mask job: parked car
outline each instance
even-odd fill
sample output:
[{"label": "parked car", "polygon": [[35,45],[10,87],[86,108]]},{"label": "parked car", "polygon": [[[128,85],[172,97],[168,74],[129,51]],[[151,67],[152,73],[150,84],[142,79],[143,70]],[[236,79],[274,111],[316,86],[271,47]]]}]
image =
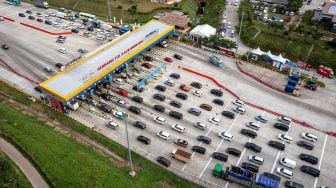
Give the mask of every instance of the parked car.
[{"label": "parked car", "polygon": [[178,145],[182,147],[187,147],[188,143],[186,140],[181,139],[177,139],[173,142],[177,145]]},{"label": "parked car", "polygon": [[286,134],[283,133],[278,135],[278,139],[284,141],[286,143],[291,143],[293,140],[294,139]]},{"label": "parked car", "polygon": [[166,91],[166,87],[161,85],[156,85],[155,88],[156,89],[160,91],[165,92]]},{"label": "parked car", "polygon": [[46,19],[44,23],[48,25],[52,25],[52,22],[48,20],[47,21]]},{"label": "parked car", "polygon": [[318,158],[312,155],[308,154],[301,153],[299,156],[300,159],[314,165],[318,163]]},{"label": "parked car", "polygon": [[196,122],[194,125],[194,127],[199,128],[197,129],[205,130],[206,129],[206,125],[200,122]]},{"label": "parked car", "polygon": [[208,121],[216,125],[219,125],[221,122],[221,120],[217,118],[213,117],[212,117],[208,119]]},{"label": "parked car", "polygon": [[223,162],[227,162],[228,157],[229,156],[225,154],[220,152],[215,152],[212,154],[212,158],[216,159]]},{"label": "parked car", "polygon": [[176,131],[181,133],[185,132],[185,130],[186,128],[177,123],[176,123],[171,126],[173,130],[177,130]]},{"label": "parked car", "polygon": [[154,121],[160,124],[164,124],[165,123],[165,119],[159,116],[155,116],[157,117],[154,117]]},{"label": "parked car", "polygon": [[141,121],[135,121],[133,124],[134,126],[141,129],[145,129],[146,127],[146,123],[145,123]]},{"label": "parked car", "polygon": [[302,165],[300,168],[301,171],[311,175],[314,177],[319,177],[320,173],[320,170],[317,169],[310,166]]},{"label": "parked car", "polygon": [[257,135],[256,131],[247,129],[242,128],[244,129],[241,129],[240,133],[243,135],[253,138],[256,138],[257,136]]},{"label": "parked car", "polygon": [[45,21],[41,18],[37,18],[36,21],[41,23]]},{"label": "parked car", "polygon": [[211,111],[212,110],[212,106],[208,104],[202,104],[201,103],[200,108],[204,109],[208,111]]},{"label": "parked car", "polygon": [[198,116],[202,113],[201,112],[199,109],[195,108],[191,108],[187,111],[190,113],[196,116]]},{"label": "parked car", "polygon": [[266,116],[258,115],[258,117],[257,115],[255,119],[258,121],[262,122],[263,123],[267,123],[268,122],[268,118]]},{"label": "parked car", "polygon": [[235,108],[234,107],[234,112],[235,112],[242,115],[245,114],[246,110],[244,107],[239,106]]},{"label": "parked car", "polygon": [[19,13],[19,17],[25,17],[25,14],[23,13]]},{"label": "parked car", "polygon": [[140,114],[141,112],[140,108],[139,108],[135,106],[131,106],[127,109],[130,111],[136,114]]},{"label": "parked car", "polygon": [[293,177],[293,172],[287,169],[282,167],[278,167],[276,170],[277,174],[281,175],[289,179]]},{"label": "parked car", "polygon": [[159,131],[157,134],[157,136],[165,140],[169,140],[170,136],[169,133],[168,133],[164,131]]},{"label": "parked car", "polygon": [[253,164],[248,162],[243,162],[241,167],[244,169],[246,169],[252,172],[257,173],[259,172],[259,166]]},{"label": "parked car", "polygon": [[151,64],[146,62],[147,63],[143,63],[142,66],[148,69],[151,69],[152,65]]},{"label": "parked car", "polygon": [[142,135],[139,135],[137,138],[137,140],[147,145],[150,144],[151,140],[149,138]]},{"label": "parked car", "polygon": [[34,13],[30,10],[27,10],[26,12],[27,14],[31,14]]},{"label": "parked car", "polygon": [[202,142],[206,144],[211,144],[211,140],[212,142],[211,138],[210,138],[206,136],[201,135],[197,137],[197,140]]},{"label": "parked car", "polygon": [[164,60],[165,61],[170,63],[174,61],[173,60],[171,57],[165,57]]},{"label": "parked car", "polygon": [[73,29],[72,27],[71,32],[75,33],[79,33],[79,30],[78,30],[74,28]]},{"label": "parked car", "polygon": [[157,158],[157,162],[158,162],[163,165],[167,167],[169,167],[171,165],[171,161],[168,159],[164,157],[160,156]]},{"label": "parked car", "polygon": [[222,115],[225,117],[226,117],[230,119],[234,119],[235,118],[235,114],[233,112],[229,111],[222,111]]},{"label": "parked car", "polygon": [[314,149],[314,145],[312,143],[305,141],[301,141],[297,142],[297,145],[302,147],[303,148],[307,149],[308,150],[313,150]]},{"label": "parked car", "polygon": [[35,17],[31,15],[30,16],[29,14],[28,19],[33,20],[35,20]]},{"label": "parked car", "polygon": [[165,111],[165,107],[160,105],[154,105],[153,109],[154,107],[154,110],[161,112],[164,112]]},{"label": "parked car", "polygon": [[224,101],[220,99],[214,99],[213,102],[214,103],[218,105],[223,106],[224,105]]},{"label": "parked car", "polygon": [[230,134],[226,132],[219,132],[218,136],[223,139],[229,141],[231,141],[233,139],[233,135]]},{"label": "parked car", "polygon": [[282,151],[285,150],[285,145],[283,143],[276,141],[270,140],[268,143],[269,146],[273,147]]},{"label": "parked car", "polygon": [[244,107],[245,103],[243,101],[236,99],[238,100],[233,100],[232,102],[234,105]]},{"label": "parked car", "polygon": [[250,142],[246,142],[245,145],[246,148],[249,149],[250,149],[255,152],[260,153],[262,149],[263,148],[254,143]]},{"label": "parked car", "polygon": [[285,185],[286,188],[304,188],[304,185],[301,184],[293,181],[287,181],[289,180],[285,181],[284,185]]},{"label": "parked car", "polygon": [[64,54],[68,51],[64,48],[59,48],[58,51],[59,52],[63,54]]},{"label": "parked car", "polygon": [[117,123],[113,121],[109,121],[106,125],[108,127],[112,129],[118,129],[119,127],[118,123]]},{"label": "parked car", "polygon": [[194,87],[198,89],[201,89],[202,88],[202,84],[198,82],[193,82],[190,84],[193,88]]},{"label": "parked car", "polygon": [[199,90],[195,90],[191,93],[194,93],[192,94],[196,96],[199,97],[203,96],[203,92]]},{"label": "parked car", "polygon": [[171,73],[169,76],[175,79],[180,79],[180,74],[176,73]]},{"label": "parked car", "polygon": [[99,106],[99,109],[103,111],[103,112],[110,113],[112,112],[112,108],[106,104],[103,104]]},{"label": "parked car", "polygon": [[180,120],[181,119],[183,118],[183,114],[179,112],[175,111],[170,111],[169,114],[169,116],[173,117]]},{"label": "parked car", "polygon": [[250,161],[256,164],[261,165],[264,163],[264,159],[261,157],[255,155],[251,155],[248,157],[249,161]]},{"label": "parked car", "polygon": [[143,98],[139,96],[134,96],[133,95],[132,100],[138,103],[142,103],[143,102]]},{"label": "parked car", "polygon": [[197,146],[193,146],[191,150],[198,153],[203,154],[205,154],[206,150],[206,148],[199,146],[195,145]]},{"label": "parked car", "polygon": [[267,177],[269,177],[276,180],[280,182],[281,180],[282,179],[278,176],[272,173],[266,172],[265,172],[261,174]]},{"label": "parked car", "polygon": [[254,130],[259,130],[260,127],[259,124],[253,122],[249,122],[245,125],[248,127]]},{"label": "parked car", "polygon": [[171,105],[177,108],[181,108],[182,105],[183,104],[178,101],[174,101],[174,100],[170,102],[170,106]]},{"label": "parked car", "polygon": [[222,91],[218,89],[211,89],[210,92],[215,95],[219,97],[221,97],[223,95],[223,91]]},{"label": "parked car", "polygon": [[289,117],[283,116],[279,116],[278,119],[279,122],[284,123],[282,124],[290,125],[292,121]]},{"label": "parked car", "polygon": [[276,123],[275,122],[274,127],[280,130],[288,132],[287,131],[289,130],[289,126],[281,123]]},{"label": "parked car", "polygon": [[183,58],[184,57],[178,54],[174,54],[174,58],[179,59],[177,60],[182,60]]},{"label": "parked car", "polygon": [[165,81],[165,84],[169,86],[173,86],[172,87],[175,85],[174,81],[173,81],[169,79]]},{"label": "parked car", "polygon": [[144,57],[145,62],[146,61],[153,61],[155,59],[153,57],[146,55]]},{"label": "parked car", "polygon": [[241,153],[241,151],[237,149],[233,148],[227,148],[226,151],[226,153],[230,154],[237,157],[240,157]]},{"label": "parked car", "polygon": [[301,136],[300,134],[301,138],[302,138],[309,141],[314,143],[317,142],[317,136],[314,135],[310,133],[304,133],[306,132],[302,133],[301,132]]},{"label": "parked car", "polygon": [[176,97],[181,99],[185,100],[189,97],[185,94],[183,93],[178,93],[177,92]]},{"label": "parked car", "polygon": [[160,94],[155,94],[154,93],[153,98],[159,100],[160,101],[164,101],[166,98],[164,95]]},{"label": "parked car", "polygon": [[3,44],[1,45],[2,49],[7,50],[9,49],[9,46],[5,44]]}]

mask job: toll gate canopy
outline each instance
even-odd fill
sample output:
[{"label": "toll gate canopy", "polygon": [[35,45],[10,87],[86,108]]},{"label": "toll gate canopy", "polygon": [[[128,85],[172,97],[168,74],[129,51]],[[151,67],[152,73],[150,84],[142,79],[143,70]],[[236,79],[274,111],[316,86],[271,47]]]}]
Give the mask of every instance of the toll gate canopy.
[{"label": "toll gate canopy", "polygon": [[61,72],[53,76],[39,85],[45,92],[53,95],[62,101],[66,102],[75,97],[98,81],[106,76],[121,65],[144,50],[174,31],[174,26],[162,22],[157,20],[152,20],[134,31],[123,35],[119,38],[88,54]]}]

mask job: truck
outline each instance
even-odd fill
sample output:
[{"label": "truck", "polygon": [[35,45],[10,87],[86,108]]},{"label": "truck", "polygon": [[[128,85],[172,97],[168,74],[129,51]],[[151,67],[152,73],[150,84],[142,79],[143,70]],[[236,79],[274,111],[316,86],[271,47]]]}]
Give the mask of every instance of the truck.
[{"label": "truck", "polygon": [[42,8],[48,9],[49,7],[49,6],[48,2],[41,0],[35,0],[31,3],[37,7]]},{"label": "truck", "polygon": [[319,65],[317,69],[317,73],[318,73],[325,77],[333,78],[334,76],[334,72],[332,68],[324,66],[325,65]]},{"label": "truck", "polygon": [[188,152],[181,149],[174,149],[171,153],[170,155],[174,158],[182,162],[187,163],[191,161],[191,158],[192,154]]},{"label": "truck", "polygon": [[217,66],[218,67],[222,67],[223,62],[220,60],[221,59],[214,55],[210,56],[209,57],[209,62]]},{"label": "truck", "polygon": [[214,168],[213,171],[213,176],[219,178],[239,184],[245,187],[252,188],[279,188],[280,181],[274,177],[268,176],[262,174],[254,173],[246,169],[240,167],[234,166],[229,167],[225,168],[221,164],[217,163]]},{"label": "truck", "polygon": [[301,95],[300,91],[295,87],[297,86],[288,85],[288,83],[285,87],[284,92],[285,90],[285,93],[293,95],[298,97],[299,96]]}]

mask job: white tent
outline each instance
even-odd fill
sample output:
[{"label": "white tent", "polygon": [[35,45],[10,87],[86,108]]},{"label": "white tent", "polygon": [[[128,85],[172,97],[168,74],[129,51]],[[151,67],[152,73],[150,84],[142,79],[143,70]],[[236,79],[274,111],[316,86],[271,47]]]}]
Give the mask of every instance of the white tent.
[{"label": "white tent", "polygon": [[261,51],[259,47],[256,49],[254,49],[250,52],[252,53],[259,56],[265,53]]},{"label": "white tent", "polygon": [[199,25],[195,27],[195,28],[191,30],[189,34],[194,41],[197,41],[198,38],[203,38],[207,37],[208,38],[216,34],[216,29],[207,24],[202,24],[204,25]]},{"label": "white tent", "polygon": [[283,58],[281,54],[277,55],[279,56],[273,56],[272,60],[273,58],[273,60],[279,62],[284,63],[288,60],[284,58]]}]

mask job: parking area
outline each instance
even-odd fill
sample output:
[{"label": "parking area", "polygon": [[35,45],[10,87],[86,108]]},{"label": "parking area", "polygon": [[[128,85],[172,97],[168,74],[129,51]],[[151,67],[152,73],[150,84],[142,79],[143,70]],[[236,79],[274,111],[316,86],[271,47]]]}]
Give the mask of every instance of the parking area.
[{"label": "parking area", "polygon": [[[327,168],[335,166],[334,161],[322,159],[322,156],[331,156],[336,152],[326,148],[332,148],[333,138],[328,137],[321,132],[305,128],[300,125],[292,123],[288,135],[292,137],[294,141],[290,144],[286,144],[285,151],[280,151],[271,147],[267,144],[271,139],[285,143],[277,138],[279,134],[284,132],[273,127],[273,124],[277,122],[278,117],[248,106],[244,115],[236,114],[235,119],[230,119],[221,115],[224,110],[232,111],[236,107],[232,102],[233,98],[229,94],[224,92],[222,98],[209,93],[211,89],[218,87],[209,81],[178,69],[179,60],[174,59],[172,63],[167,63],[167,68],[160,75],[157,80],[153,79],[145,86],[145,90],[140,93],[132,90],[132,88],[138,80],[145,77],[140,75],[130,79],[125,79],[126,83],[120,86],[132,92],[126,98],[122,97],[117,94],[112,92],[115,101],[119,99],[127,101],[125,107],[121,107],[110,101],[104,102],[112,106],[114,110],[124,112],[130,115],[127,120],[132,148],[136,151],[140,150],[147,152],[147,157],[153,160],[158,156],[164,156],[172,161],[172,167],[193,176],[212,183],[213,186],[225,187],[230,184],[223,180],[212,177],[212,170],[216,163],[221,163],[225,166],[235,165],[239,166],[244,162],[248,162],[248,156],[253,155],[257,155],[264,158],[264,164],[259,166],[259,172],[272,172],[276,173],[276,169],[283,166],[279,164],[279,159],[285,157],[293,160],[297,162],[296,166],[293,170],[294,175],[292,180],[302,183],[307,187],[314,187],[322,185],[331,185],[336,182],[333,178],[329,177]],[[94,117],[91,121],[99,131],[113,139],[125,143],[124,121],[121,121],[111,115],[106,115],[106,119],[100,117],[100,121],[96,122]],[[312,178],[311,176],[300,171],[301,165],[311,165],[299,159],[300,153],[306,153],[317,157],[323,162],[312,166],[316,168],[321,168],[321,173],[320,178]],[[183,139],[188,141],[188,146],[184,149],[192,154],[192,161],[186,164],[169,157],[171,151],[175,148],[181,148],[173,142],[177,139]],[[319,140],[314,144],[315,146],[312,151],[299,147],[296,143],[301,140],[300,134],[307,131],[317,136]],[[225,153],[225,150],[230,147],[236,148],[241,151],[240,157],[238,157],[228,154],[228,161],[223,163],[211,157],[213,152],[218,152]],[[241,134],[241,128],[250,129],[245,125],[249,122],[255,122],[261,126],[257,133],[257,137],[253,139]],[[156,48],[147,54],[160,60],[151,63],[154,67],[159,65],[168,53],[164,50],[160,48]],[[192,88],[188,93],[178,88],[182,84],[190,85],[191,82],[198,82],[202,84],[202,89]],[[258,153],[244,147],[246,142],[252,142],[262,147],[262,151]],[[217,134],[222,131],[232,134],[233,138],[231,142],[221,139]],[[112,130],[105,126],[110,119],[117,122],[120,127],[118,130]],[[206,148],[206,153],[203,155],[192,151],[191,146],[201,146]],[[152,141],[149,145],[145,145],[136,139],[140,134],[147,137]],[[183,114],[183,118],[179,120],[169,116],[169,111],[176,111]],[[254,118],[259,115],[263,115],[268,117],[269,121],[266,123],[258,123]],[[196,139],[201,135],[211,138],[211,144],[204,144]],[[163,140],[156,135],[160,131],[168,132],[170,136],[169,140]],[[138,106],[141,110],[141,114],[137,115],[126,109],[130,106]],[[135,121],[141,121],[146,123],[146,129],[143,130],[133,126]],[[185,132],[181,133],[174,130],[171,126],[177,123],[185,128]],[[148,69],[140,66],[145,61],[142,61],[130,66],[131,70],[133,66],[143,71],[147,73]],[[197,117],[187,111],[193,107],[201,110],[201,114]],[[208,127],[204,130],[200,130],[193,125],[197,122],[202,122]],[[143,100],[142,104],[132,101],[131,97],[136,95],[142,96]],[[208,120],[211,117],[215,117],[221,120],[220,125],[211,124]],[[160,116],[166,120],[164,124],[159,124],[153,121],[155,116]],[[213,107],[210,112],[202,109],[199,106],[204,103],[209,104]],[[225,102],[223,106],[216,105],[211,101],[216,98],[220,98]],[[153,109],[153,105],[160,105],[165,107],[165,112],[159,112]],[[187,100],[183,100],[174,96],[178,93],[184,93],[188,95]],[[152,97],[158,93],[164,95],[166,100],[160,101]],[[182,105],[179,109],[169,104],[172,100],[180,102]],[[158,84],[162,85],[166,87],[166,91],[162,92],[154,88]],[[202,90],[203,96],[199,97],[192,94],[194,90]],[[175,79],[168,76],[172,73],[177,73],[182,77],[179,79]],[[168,79],[174,81],[175,86],[169,86],[164,83]],[[115,82],[111,87],[113,91],[117,92]],[[282,185],[287,179],[283,176],[281,181]],[[92,107],[85,104],[88,112]],[[103,100],[94,95],[95,100]]]}]

